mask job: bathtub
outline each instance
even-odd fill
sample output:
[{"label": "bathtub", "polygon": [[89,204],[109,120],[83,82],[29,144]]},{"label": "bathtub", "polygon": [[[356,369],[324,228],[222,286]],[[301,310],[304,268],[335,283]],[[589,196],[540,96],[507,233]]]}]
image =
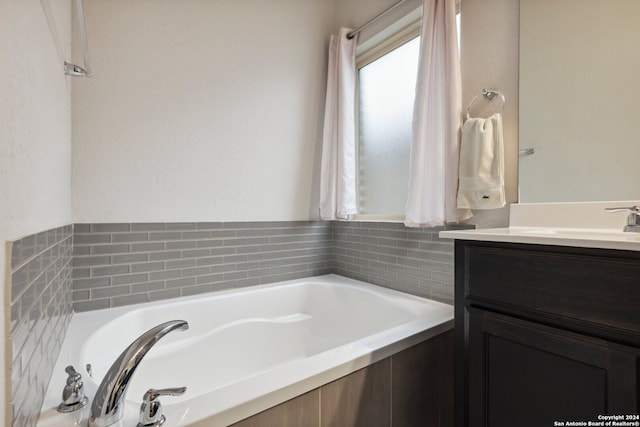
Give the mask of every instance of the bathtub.
[{"label": "bathtub", "polygon": [[[184,396],[161,396],[167,426],[226,426],[321,386],[441,333],[453,327],[453,307],[381,287],[333,275],[328,275],[158,302],[75,314],[72,319],[45,398],[38,426],[60,426],[84,423],[90,404],[84,410],[69,414],[60,414],[56,411],[66,379],[65,366],[72,365],[82,373],[87,394],[91,399],[104,375],[118,355],[136,338],[150,328],[166,321],[180,319],[189,322],[189,330],[171,332],[159,341],[142,361],[130,382],[122,426],[136,425],[142,397],[147,388],[188,387]],[[91,375],[86,371],[87,364],[91,365]]]}]

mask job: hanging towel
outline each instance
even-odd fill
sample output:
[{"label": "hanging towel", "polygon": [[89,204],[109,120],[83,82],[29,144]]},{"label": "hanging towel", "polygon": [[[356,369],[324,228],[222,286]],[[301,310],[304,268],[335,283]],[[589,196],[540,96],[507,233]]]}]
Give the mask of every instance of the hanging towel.
[{"label": "hanging towel", "polygon": [[501,114],[495,114],[488,118],[469,118],[464,124],[462,130],[459,170],[459,181],[457,202],[458,208],[479,209],[496,209],[506,205],[504,186],[504,155],[502,121]]}]

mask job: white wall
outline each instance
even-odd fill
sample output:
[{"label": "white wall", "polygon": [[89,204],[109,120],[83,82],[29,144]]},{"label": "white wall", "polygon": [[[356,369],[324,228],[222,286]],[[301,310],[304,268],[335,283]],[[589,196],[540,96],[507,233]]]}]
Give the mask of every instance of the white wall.
[{"label": "white wall", "polygon": [[94,78],[73,81],[73,222],[304,220],[317,216],[317,175],[325,90],[326,48],[335,13],[333,2],[322,0],[216,0],[104,0],[84,2]]},{"label": "white wall", "polygon": [[507,207],[498,210],[474,211],[474,217],[469,222],[474,223],[483,228],[508,226],[509,217],[508,204],[518,202],[518,119],[519,103],[518,80],[519,30],[519,0],[461,0],[461,42],[462,104],[464,110],[474,96],[484,88],[497,89],[505,95],[506,103],[503,115],[503,131],[505,147],[505,184]]},{"label": "white wall", "polygon": [[[0,2],[0,95],[0,213],[0,280],[5,284],[0,303],[3,318],[9,315],[5,311],[10,293],[8,288],[6,263],[9,256],[5,243],[30,234],[71,223],[71,200],[70,177],[71,155],[70,94],[68,81],[63,72],[64,56],[70,53],[70,1],[38,1],[8,0]],[[0,335],[3,349],[0,353],[0,367],[9,364],[6,329],[2,328]],[[7,402],[9,378],[7,369],[3,369],[0,384],[0,402]],[[58,30],[57,35],[51,32],[44,11],[48,7]],[[0,423],[6,418],[4,425],[10,425],[11,416],[4,404],[0,406]]]}]

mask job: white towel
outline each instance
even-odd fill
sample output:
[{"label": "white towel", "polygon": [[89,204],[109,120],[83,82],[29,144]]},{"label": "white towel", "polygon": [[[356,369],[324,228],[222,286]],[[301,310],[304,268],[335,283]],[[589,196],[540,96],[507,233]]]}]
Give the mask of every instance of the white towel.
[{"label": "white towel", "polygon": [[504,186],[504,155],[502,121],[501,114],[495,114],[488,118],[470,118],[463,124],[460,153],[459,174],[459,182],[457,204],[458,208],[479,209],[496,209],[506,205]]}]

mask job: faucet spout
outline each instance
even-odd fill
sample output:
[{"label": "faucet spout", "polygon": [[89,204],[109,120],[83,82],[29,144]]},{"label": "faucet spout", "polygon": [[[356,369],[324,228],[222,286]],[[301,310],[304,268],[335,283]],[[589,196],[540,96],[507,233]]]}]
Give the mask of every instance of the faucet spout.
[{"label": "faucet spout", "polygon": [[185,330],[189,327],[187,322],[183,320],[175,320],[163,323],[147,331],[130,344],[115,361],[106,374],[96,392],[91,408],[89,423],[89,427],[105,427],[114,424],[123,417],[124,401],[129,383],[138,365],[150,349],[164,336],[174,330]]}]

